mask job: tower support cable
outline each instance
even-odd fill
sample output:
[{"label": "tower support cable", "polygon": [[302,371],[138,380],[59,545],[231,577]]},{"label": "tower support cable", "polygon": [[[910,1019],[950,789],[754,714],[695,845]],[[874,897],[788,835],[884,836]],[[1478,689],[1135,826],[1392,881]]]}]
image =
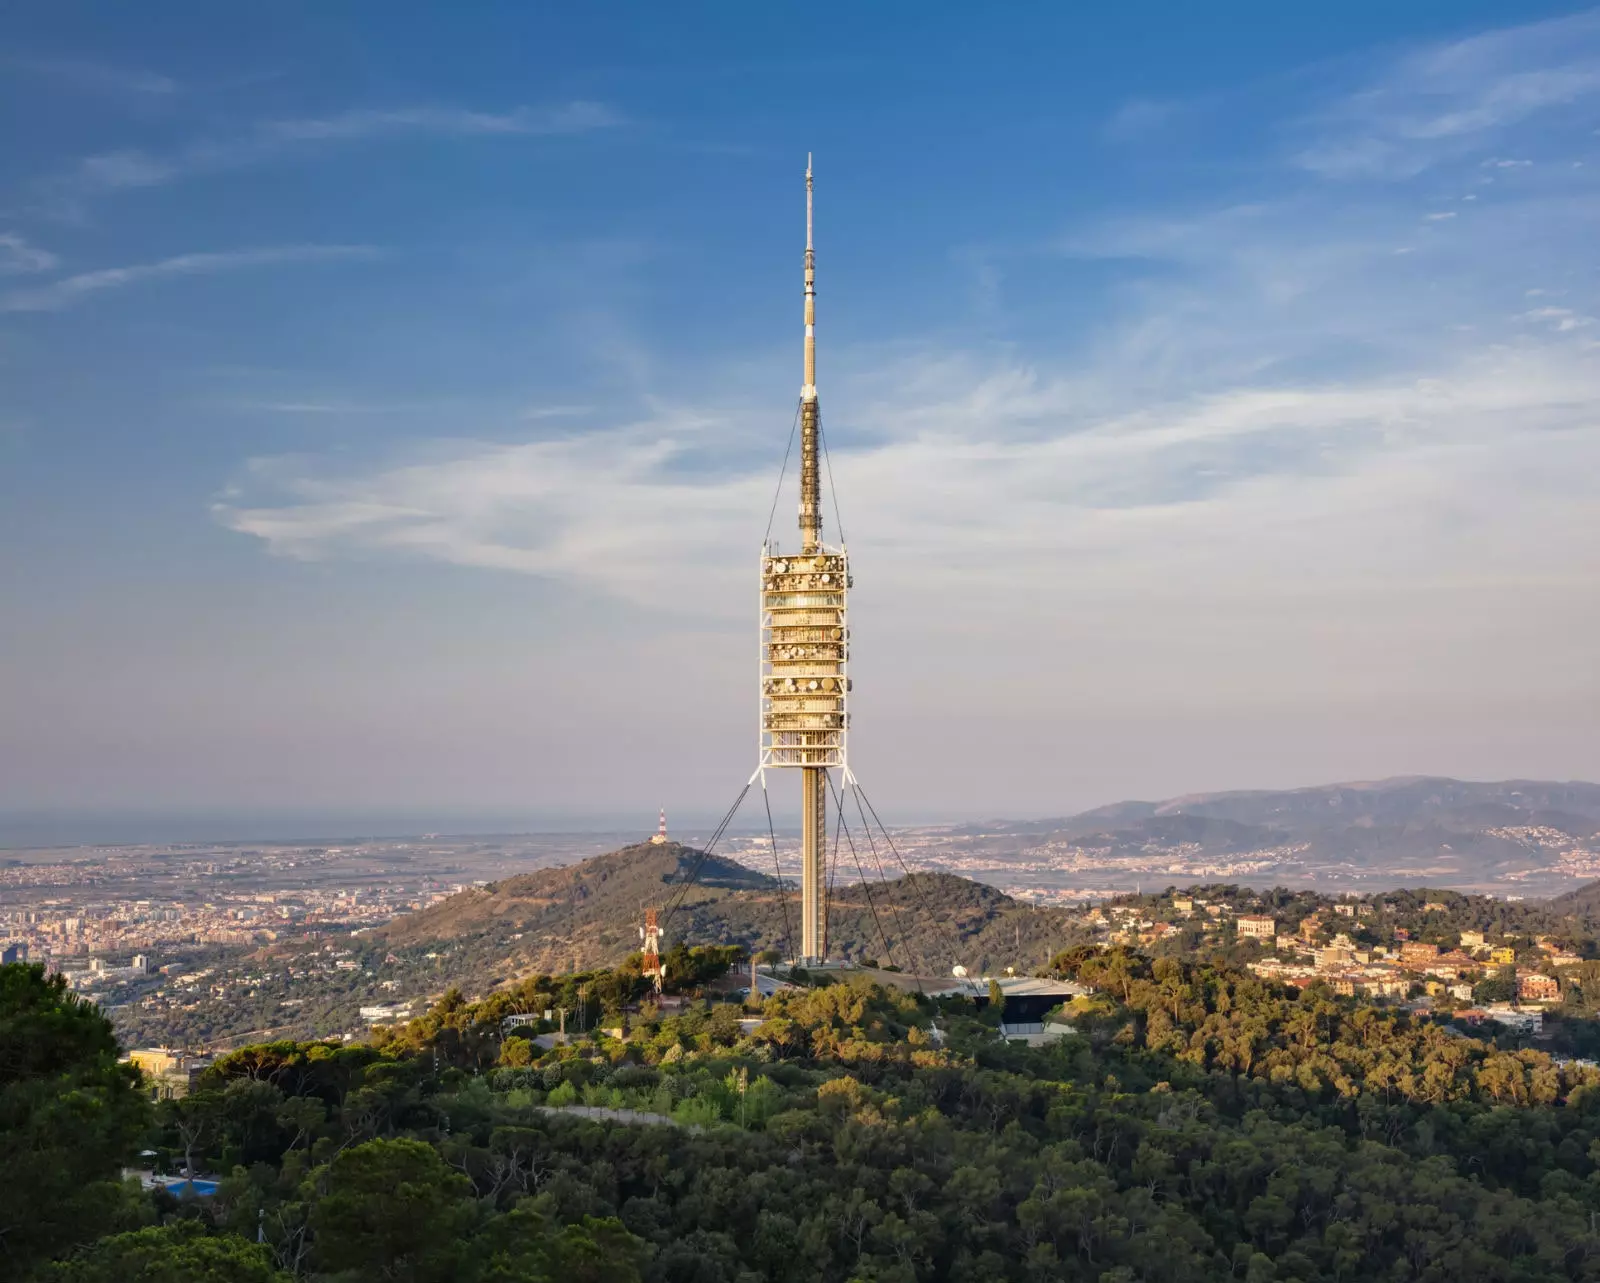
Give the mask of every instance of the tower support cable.
[{"label": "tower support cable", "polygon": [[687,879],[680,886],[662,920],[661,928],[663,935],[687,894],[694,884],[705,861],[725,832],[760,773],[759,769],[747,782],[723,817],[706,846],[700,851]]},{"label": "tower support cable", "polygon": [[835,511],[836,525],[841,545],[847,543],[838,498],[838,493],[831,469],[831,455],[828,450],[825,433],[820,415],[817,424],[819,442],[821,446],[824,464],[828,479],[828,489]]},{"label": "tower support cable", "polygon": [[[772,527],[774,523],[777,506],[781,497],[782,487],[786,474],[787,466],[792,453],[795,436],[800,422],[801,403],[797,400],[795,413],[771,508],[769,512],[769,520],[763,542],[765,546],[770,544]],[[830,486],[831,482],[831,464],[830,466]],[[837,511],[837,499],[835,505]]]},{"label": "tower support cable", "polygon": [[853,838],[850,834],[841,807],[840,812],[840,827],[859,874],[865,899],[882,943],[886,963],[892,965],[893,959],[888,937],[872,896],[870,880],[862,863]]},{"label": "tower support cable", "polygon": [[[944,921],[933,913],[927,898],[895,844],[890,834],[858,779],[851,773],[847,773],[847,782],[854,791],[863,822],[866,823],[866,812],[870,811],[872,818],[903,871],[907,883],[911,886],[926,914],[938,925],[951,949],[952,962],[960,957],[959,940]],[[976,990],[976,985],[968,978],[968,986]]]},{"label": "tower support cable", "polygon": [[[832,922],[832,905],[839,864],[842,829],[836,825],[832,855],[827,870],[823,890],[823,905],[822,909],[824,936],[826,941]],[[844,814],[841,808],[840,812],[841,818]]]},{"label": "tower support cable", "polygon": [[769,836],[784,925],[784,940],[785,950],[792,956],[793,938],[791,933],[787,891],[779,863],[773,818],[770,802],[770,796],[767,788],[765,770],[760,772],[763,799],[769,824]]},{"label": "tower support cable", "polygon": [[[896,936],[899,940],[905,957],[910,948],[909,939],[904,929],[898,906],[893,898],[882,862],[872,841],[870,829],[863,824],[863,831],[868,840],[873,858],[877,868],[885,899],[895,924]],[[846,833],[852,852],[856,850],[853,839],[849,837],[845,819],[846,811],[842,791],[835,787],[836,804],[840,817],[840,829]]]}]

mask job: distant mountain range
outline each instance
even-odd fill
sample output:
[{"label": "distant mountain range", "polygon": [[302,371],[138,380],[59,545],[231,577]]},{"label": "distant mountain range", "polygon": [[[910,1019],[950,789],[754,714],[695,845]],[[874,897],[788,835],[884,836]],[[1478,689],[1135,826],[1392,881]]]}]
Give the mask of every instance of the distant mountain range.
[{"label": "distant mountain range", "polygon": [[1017,855],[1055,842],[1103,852],[1110,858],[1186,850],[1192,858],[1263,856],[1271,869],[1390,875],[1396,882],[1432,878],[1449,885],[1514,890],[1516,882],[1534,880],[1529,892],[1550,892],[1545,875],[1581,880],[1600,876],[1600,784],[1519,780],[1481,783],[1430,777],[1405,777],[1281,791],[1262,790],[1190,795],[1159,802],[1125,801],[1064,818],[961,826],[950,834],[955,841],[992,843]]},{"label": "distant mountain range", "polygon": [[1588,832],[1600,831],[1600,784],[1539,781],[1470,782],[1440,777],[1397,777],[1378,781],[1346,783],[1289,790],[1258,790],[1186,795],[1161,802],[1123,802],[1088,811],[1072,818],[1077,824],[1116,824],[1182,815],[1294,829],[1340,825],[1411,824],[1425,817],[1456,826],[1502,825],[1536,823],[1588,825]]}]

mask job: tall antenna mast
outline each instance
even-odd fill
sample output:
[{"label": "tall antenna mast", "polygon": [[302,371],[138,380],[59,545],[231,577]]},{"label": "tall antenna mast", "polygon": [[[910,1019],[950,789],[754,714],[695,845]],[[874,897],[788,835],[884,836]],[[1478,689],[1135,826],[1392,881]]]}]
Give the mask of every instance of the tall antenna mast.
[{"label": "tall antenna mast", "polygon": [[845,549],[827,547],[822,540],[820,485],[821,428],[816,373],[815,308],[814,187],[811,158],[808,154],[806,177],[806,242],[804,262],[804,375],[800,403],[801,452],[799,517],[801,555],[779,557],[770,546],[762,551],[761,767],[800,767],[802,778],[801,961],[809,964],[827,960],[827,938],[823,909],[826,806],[829,767],[847,768],[845,742],[848,714],[846,594],[850,580]]},{"label": "tall antenna mast", "polygon": [[804,262],[804,380],[801,393],[801,414],[800,525],[803,552],[812,553],[821,542],[821,514],[819,460],[819,409],[816,380],[815,303],[815,268],[812,158],[809,152],[806,174],[806,242]]},{"label": "tall antenna mast", "polygon": [[[800,524],[803,554],[815,554],[821,546],[821,516],[819,454],[820,417],[816,383],[815,306],[815,255],[813,241],[813,181],[811,156],[809,152],[806,175],[807,233],[804,266],[804,380],[801,396]],[[809,766],[802,770],[801,954],[808,962],[826,960],[826,925],[822,911],[827,797],[826,769]]]}]

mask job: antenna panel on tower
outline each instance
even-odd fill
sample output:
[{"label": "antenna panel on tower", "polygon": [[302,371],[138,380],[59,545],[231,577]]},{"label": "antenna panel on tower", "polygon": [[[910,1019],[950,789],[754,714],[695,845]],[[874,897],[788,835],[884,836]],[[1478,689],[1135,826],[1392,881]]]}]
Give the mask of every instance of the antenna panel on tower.
[{"label": "antenna panel on tower", "polygon": [[764,552],[761,565],[760,760],[763,767],[832,767],[845,765],[849,691],[847,598],[851,580],[845,549],[820,547],[816,551],[788,556]]}]

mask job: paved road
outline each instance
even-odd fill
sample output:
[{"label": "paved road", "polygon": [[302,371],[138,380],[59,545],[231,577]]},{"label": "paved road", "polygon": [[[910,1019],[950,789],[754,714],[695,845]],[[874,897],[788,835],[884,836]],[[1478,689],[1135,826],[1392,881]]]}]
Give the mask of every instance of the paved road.
[{"label": "paved road", "polygon": [[799,987],[768,974],[757,972],[756,983],[758,990],[763,997],[771,996],[780,991],[798,991]]},{"label": "paved road", "polygon": [[575,1115],[596,1120],[606,1120],[639,1125],[662,1124],[675,1127],[686,1127],[693,1132],[701,1129],[697,1126],[683,1124],[668,1116],[644,1111],[578,1105],[560,1106],[541,1105],[536,1107],[542,1111],[556,1114]]}]

